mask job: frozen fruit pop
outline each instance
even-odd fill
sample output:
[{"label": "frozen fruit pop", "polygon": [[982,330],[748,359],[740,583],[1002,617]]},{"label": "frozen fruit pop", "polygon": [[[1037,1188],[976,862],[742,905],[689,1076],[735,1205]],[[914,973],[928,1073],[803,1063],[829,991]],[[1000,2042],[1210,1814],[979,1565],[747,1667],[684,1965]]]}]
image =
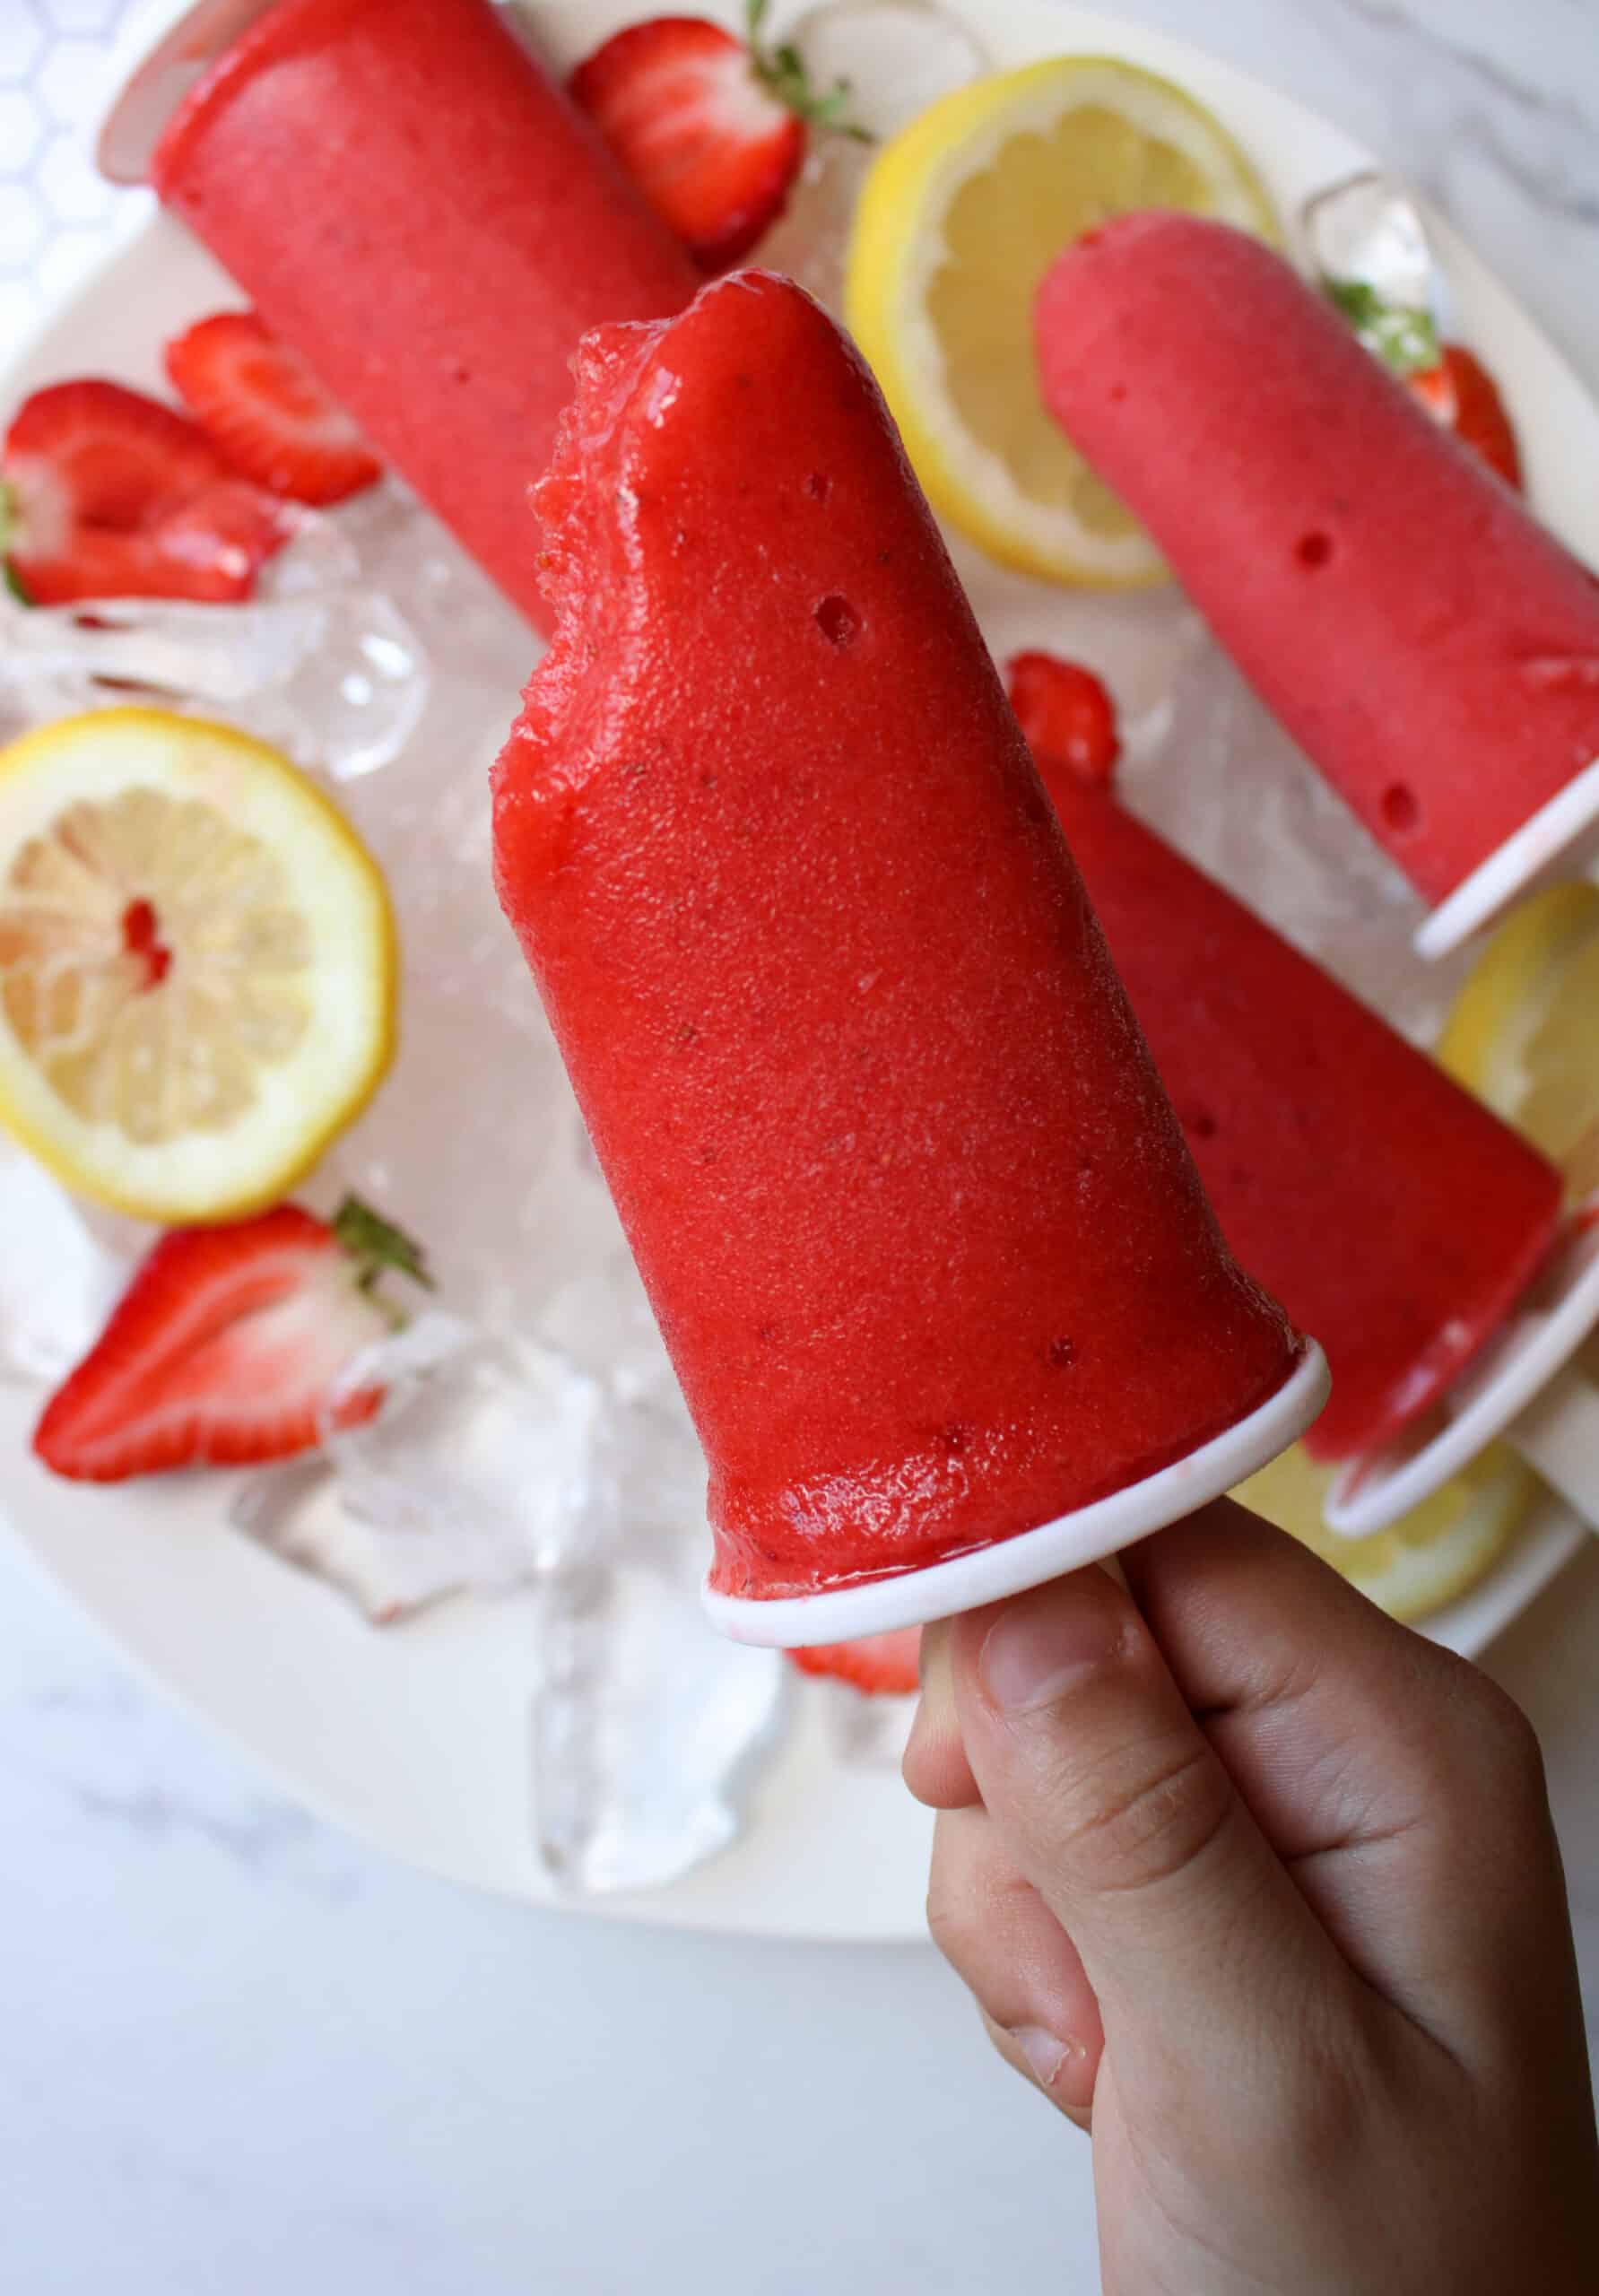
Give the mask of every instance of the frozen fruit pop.
[{"label": "frozen fruit pop", "polygon": [[1300,1363],[1294,1331],[1226,1250],[965,597],[873,380],[828,317],[791,283],[752,273],[711,286],[678,321],[592,335],[554,467],[537,493],[558,631],[497,770],[497,882],[538,983],[708,1459],[717,1590],[760,1600],[859,1584],[1005,1540],[1179,1461],[1284,1388]]},{"label": "frozen fruit pop", "polygon": [[1599,585],[1476,457],[1457,444],[1362,347],[1335,311],[1266,246],[1216,222],[1151,212],[1115,221],[1068,248],[1047,275],[1036,312],[1043,388],[1052,412],[1101,475],[1142,518],[1225,648],[1323,773],[1429,901],[1441,901],[1599,757]]},{"label": "frozen fruit pop", "polygon": [[700,276],[581,116],[490,0],[279,0],[213,62],[169,120],[152,162],[154,187],[242,284],[277,335],[298,349],[367,433],[521,609],[540,622],[544,607],[528,544],[525,490],[546,465],[570,387],[569,360],[583,333],[602,320],[656,317],[683,307]]},{"label": "frozen fruit pop", "polygon": [[1333,1398],[1305,1439],[1319,1458],[1374,1452],[1439,1399],[1501,1326],[1544,1262],[1560,1224],[1562,1184],[1552,1165],[1325,972],[1128,813],[1108,788],[1040,754],[1038,760],[1139,1020],[1230,1247],[1322,1343],[1333,1374]]}]

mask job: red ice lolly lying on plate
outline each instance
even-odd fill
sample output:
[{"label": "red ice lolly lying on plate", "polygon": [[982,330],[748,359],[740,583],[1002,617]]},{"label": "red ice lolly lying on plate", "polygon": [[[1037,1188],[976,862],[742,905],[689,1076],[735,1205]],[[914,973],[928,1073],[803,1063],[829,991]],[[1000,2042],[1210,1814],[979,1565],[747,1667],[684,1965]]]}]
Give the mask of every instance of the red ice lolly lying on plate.
[{"label": "red ice lolly lying on plate", "polygon": [[1229,1244],[1324,1346],[1334,1378],[1332,1400],[1305,1439],[1314,1455],[1329,1460],[1377,1450],[1436,1403],[1499,1328],[1544,1262],[1560,1229],[1563,1184],[1552,1165],[1325,972],[1127,812],[1108,789],[1041,755],[1037,760]]},{"label": "red ice lolly lying on plate", "polygon": [[[495,836],[500,894],[531,963],[708,1459],[717,1616],[745,1639],[818,1642],[935,1615],[978,1597],[960,1564],[1144,1482],[1169,1520],[1221,1485],[1203,1466],[1228,1430],[1275,1452],[1319,1402],[1320,1362],[1225,1248],[982,639],[874,384],[831,321],[797,287],[751,273],[712,286],[673,324],[603,330],[587,343],[557,463],[537,494],[558,631],[497,770]],[[1020,1586],[1118,1544],[1116,1525],[1082,1516],[1079,1545],[1010,1555]],[[893,1581],[883,1604],[843,1601]]]},{"label": "red ice lolly lying on plate", "polygon": [[[1599,584],[1473,456],[1456,442],[1366,351],[1335,312],[1270,248],[1221,223],[1154,212],[1113,221],[1060,256],[1040,291],[1036,326],[1045,396],[1053,413],[1100,474],[1143,519],[1225,648],[1316,764],[1430,902],[1451,896],[1552,804],[1499,898],[1545,861],[1599,804]],[[1483,922],[1495,903],[1485,897],[1465,923]]]},{"label": "red ice lolly lying on plate", "polygon": [[525,491],[550,460],[558,418],[570,394],[569,361],[582,335],[600,321],[656,317],[683,308],[700,283],[698,272],[491,0],[279,0],[213,62],[167,124],[151,167],[155,189],[232,273],[276,333],[299,348],[371,439],[527,616],[542,625],[545,610],[528,541]]}]

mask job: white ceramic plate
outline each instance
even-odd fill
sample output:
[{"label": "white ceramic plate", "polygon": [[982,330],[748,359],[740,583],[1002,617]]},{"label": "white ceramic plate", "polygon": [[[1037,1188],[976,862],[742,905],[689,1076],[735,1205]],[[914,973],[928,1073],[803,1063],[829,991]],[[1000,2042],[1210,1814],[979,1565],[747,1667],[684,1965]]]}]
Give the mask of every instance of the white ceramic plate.
[{"label": "white ceramic plate", "polygon": [[[6,1514],[13,1535],[150,1677],[262,1762],[300,1799],[378,1848],[448,1878],[534,1901],[550,1896],[530,1848],[526,1716],[533,1670],[529,1613],[521,1604],[454,1604],[395,1631],[368,1630],[336,1597],[222,1526],[227,1480],[199,1477],[99,1492],[52,1482],[26,1454],[33,1399],[0,1389],[0,1450]],[[818,1939],[902,1939],[920,1935],[929,1822],[905,1794],[892,1768],[845,1758],[847,1692],[796,1683],[793,1728],[761,1787],[746,1838],[691,1878],[644,1900],[608,1900],[597,1910],[710,1930]],[[1075,6],[1026,0],[966,0],[968,15],[998,65],[1075,50],[1118,54],[1178,78],[1216,110],[1252,154],[1285,214],[1314,190],[1372,162],[1340,131],[1251,79],[1178,42]],[[179,326],[239,294],[177,225],[160,218],[65,308],[0,385],[3,407],[41,382],[89,370],[160,388],[159,347]],[[1573,545],[1599,562],[1599,494],[1565,483],[1571,469],[1599,458],[1599,415],[1580,384],[1525,314],[1451,232],[1438,230],[1462,328],[1495,367],[1521,425],[1533,497]],[[1584,1536],[1573,1517],[1547,1505],[1502,1566],[1470,1598],[1432,1622],[1438,1638],[1465,1652],[1480,1651],[1559,1570]],[[536,0],[531,12],[554,57],[568,61],[643,9],[633,0]],[[978,576],[978,603],[996,652],[1049,635],[1040,593]]]}]

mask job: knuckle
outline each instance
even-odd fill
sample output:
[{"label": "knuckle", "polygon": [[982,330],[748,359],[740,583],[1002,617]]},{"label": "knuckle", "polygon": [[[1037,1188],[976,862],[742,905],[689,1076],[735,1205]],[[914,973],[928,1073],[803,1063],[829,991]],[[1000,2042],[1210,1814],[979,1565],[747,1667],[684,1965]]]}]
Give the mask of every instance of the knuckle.
[{"label": "knuckle", "polygon": [[1486,1695],[1480,1719],[1488,1755],[1504,1779],[1526,1795],[1543,1799],[1546,1781],[1543,1750],[1534,1726],[1513,1699],[1485,1676],[1480,1678]]},{"label": "knuckle", "polygon": [[1459,1738],[1456,1762],[1477,1793],[1485,1788],[1493,1803],[1499,1807],[1542,1806],[1547,1796],[1543,1751],[1535,1729],[1516,1702],[1490,1678],[1474,1667],[1462,1664],[1455,1680]]},{"label": "knuckle", "polygon": [[982,1925],[975,1910],[963,1896],[959,1896],[935,1875],[929,1888],[926,1908],[926,1926],[933,1944],[951,1968],[962,1977],[974,1961]]},{"label": "knuckle", "polygon": [[1067,1825],[1064,1848],[1073,1868],[1084,1884],[1104,1893],[1148,1890],[1169,1883],[1201,1858],[1227,1823],[1234,1805],[1230,1787],[1210,1749],[1201,1739],[1117,1752],[1078,1789],[1077,1814]]}]

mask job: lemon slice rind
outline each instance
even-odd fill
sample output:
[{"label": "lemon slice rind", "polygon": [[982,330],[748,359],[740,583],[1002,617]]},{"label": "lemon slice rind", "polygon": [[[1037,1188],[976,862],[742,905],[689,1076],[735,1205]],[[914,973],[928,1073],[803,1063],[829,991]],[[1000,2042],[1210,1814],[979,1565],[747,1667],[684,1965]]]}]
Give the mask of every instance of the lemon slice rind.
[{"label": "lemon slice rind", "polygon": [[1232,1496],[1305,1544],[1388,1614],[1406,1623],[1430,1617],[1471,1591],[1496,1564],[1515,1539],[1538,1495],[1540,1485],[1534,1473],[1508,1447],[1496,1444],[1410,1514],[1369,1538],[1347,1539],[1325,1527],[1320,1508],[1335,1470],[1317,1465],[1298,1445],[1236,1490]]},{"label": "lemon slice rind", "polygon": [[281,1200],[369,1102],[394,1057],[397,944],[392,909],[379,869],[332,801],[276,751],[224,725],[131,707],[91,713],[30,732],[0,753],[0,915],[5,909],[8,874],[29,843],[49,836],[68,807],[110,808],[131,790],[153,790],[175,804],[204,806],[278,862],[306,943],[304,1024],[291,1056],[251,1065],[252,1105],[237,1122],[142,1142],[112,1118],[79,1112],[53,1085],[0,1004],[0,1124],[66,1186],[129,1216],[169,1224],[236,1220]]},{"label": "lemon slice rind", "polygon": [[[954,91],[922,115],[880,156],[863,191],[852,241],[846,292],[847,316],[883,388],[919,477],[936,509],[999,561],[1050,580],[1109,588],[1144,587],[1169,578],[1164,561],[1129,514],[1118,533],[1098,533],[1062,506],[1046,504],[1027,493],[1004,457],[977,435],[958,412],[949,384],[945,350],[929,310],[934,280],[950,254],[943,229],[962,187],[990,170],[1012,139],[1056,131],[1073,111],[1107,110],[1185,158],[1211,187],[1202,211],[1274,241],[1278,234],[1269,199],[1246,156],[1217,120],[1175,83],[1110,57],[1059,58],[983,80]],[[1018,390],[1037,387],[1031,337],[1013,349]],[[1110,196],[1102,203],[1106,216],[1142,203]]]},{"label": "lemon slice rind", "polygon": [[[1574,965],[1591,964],[1599,943],[1599,885],[1580,879],[1553,886],[1519,905],[1492,936],[1468,977],[1439,1041],[1437,1057],[1447,1071],[1558,1161],[1564,1162],[1572,1196],[1586,1196],[1599,1183],[1599,1017],[1590,987],[1574,976]],[[1592,1044],[1592,1092],[1586,1091],[1589,1062],[1580,1060],[1574,1119],[1570,1094],[1556,1097],[1561,1122],[1551,1123],[1546,1065],[1551,1058],[1550,1032],[1562,1031]]]}]

